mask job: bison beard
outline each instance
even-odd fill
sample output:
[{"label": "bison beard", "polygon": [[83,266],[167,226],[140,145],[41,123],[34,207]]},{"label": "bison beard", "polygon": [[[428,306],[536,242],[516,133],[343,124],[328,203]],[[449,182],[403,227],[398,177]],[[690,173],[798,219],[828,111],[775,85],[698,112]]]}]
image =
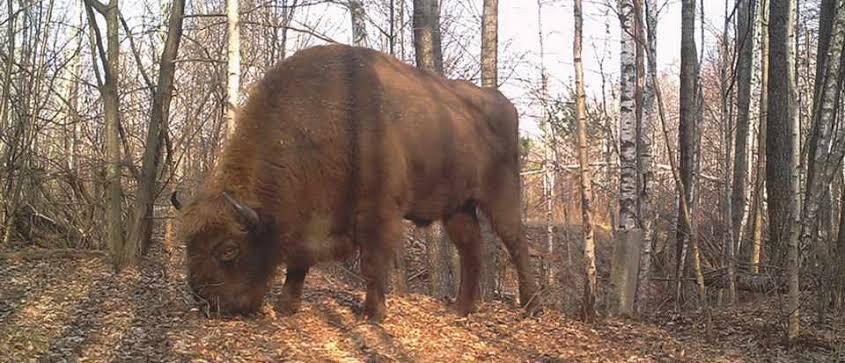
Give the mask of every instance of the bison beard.
[{"label": "bison beard", "polygon": [[389,264],[402,236],[402,218],[425,224],[441,219],[460,255],[461,281],[456,306],[458,314],[465,315],[474,311],[478,293],[481,239],[476,210],[484,211],[508,250],[518,274],[521,303],[532,313],[539,305],[535,278],[530,269],[528,249],[522,237],[517,113],[511,102],[496,90],[479,88],[469,82],[448,80],[407,65],[386,54],[369,49],[339,45],[308,48],[279,63],[254,86],[245,105],[238,110],[236,131],[229,138],[211,175],[183,208],[173,194],[172,202],[179,211],[178,236],[187,246],[188,282],[192,290],[224,312],[245,313],[256,311],[270,286],[276,266],[284,263],[288,270],[279,303],[280,310],[291,315],[298,310],[305,276],[313,264],[342,259],[360,248],[362,273],[367,282],[364,312],[372,321],[383,321],[385,314],[385,286]]}]

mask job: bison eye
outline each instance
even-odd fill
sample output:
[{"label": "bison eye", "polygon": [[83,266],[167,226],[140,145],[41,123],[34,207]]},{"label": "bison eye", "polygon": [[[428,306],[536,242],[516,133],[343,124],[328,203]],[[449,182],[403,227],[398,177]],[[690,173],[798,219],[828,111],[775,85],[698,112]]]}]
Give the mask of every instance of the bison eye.
[{"label": "bison eye", "polygon": [[216,253],[219,260],[224,262],[231,261],[238,257],[240,250],[239,245],[232,241],[226,241],[221,244],[217,249]]}]

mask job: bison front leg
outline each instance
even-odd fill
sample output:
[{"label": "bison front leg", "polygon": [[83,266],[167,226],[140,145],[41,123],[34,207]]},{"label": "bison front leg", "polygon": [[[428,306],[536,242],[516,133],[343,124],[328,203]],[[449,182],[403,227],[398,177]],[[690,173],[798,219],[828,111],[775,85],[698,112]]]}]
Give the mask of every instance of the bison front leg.
[{"label": "bison front leg", "polygon": [[386,314],[385,299],[386,282],[388,273],[388,269],[393,257],[394,246],[401,235],[401,220],[392,218],[369,218],[358,225],[357,238],[361,247],[361,272],[367,283],[366,295],[364,305],[364,314],[371,322],[380,323],[384,320]]},{"label": "bison front leg", "polygon": [[283,286],[283,290],[277,304],[277,308],[280,313],[287,316],[295,314],[299,310],[301,302],[301,297],[303,289],[304,281],[310,267],[294,267],[288,266],[286,276],[285,282]]}]

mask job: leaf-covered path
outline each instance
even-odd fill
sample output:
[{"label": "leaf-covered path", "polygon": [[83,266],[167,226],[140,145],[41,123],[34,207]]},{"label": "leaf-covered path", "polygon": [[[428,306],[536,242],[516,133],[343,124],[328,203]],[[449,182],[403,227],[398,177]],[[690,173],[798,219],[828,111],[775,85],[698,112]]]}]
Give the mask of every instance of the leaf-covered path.
[{"label": "leaf-covered path", "polygon": [[[308,276],[302,310],[292,317],[276,316],[270,301],[280,292],[276,287],[259,315],[245,318],[210,319],[193,304],[185,288],[183,273],[177,257],[160,253],[140,266],[115,275],[101,257],[0,258],[0,360],[9,362],[40,361],[313,361],[357,362],[385,361],[456,362],[460,361],[531,362],[547,361],[576,362],[684,361],[732,362],[737,361],[792,361],[801,358],[836,361],[835,337],[827,347],[813,346],[795,354],[760,336],[759,329],[726,326],[736,321],[728,314],[714,316],[715,335],[708,341],[694,318],[678,316],[647,323],[608,319],[588,325],[550,311],[537,318],[525,318],[511,305],[500,303],[483,304],[478,313],[462,319],[454,315],[444,303],[423,295],[388,296],[388,318],[383,325],[372,325],[359,318],[363,291],[346,285],[319,269]],[[760,327],[775,328],[770,322],[757,321]]]}]

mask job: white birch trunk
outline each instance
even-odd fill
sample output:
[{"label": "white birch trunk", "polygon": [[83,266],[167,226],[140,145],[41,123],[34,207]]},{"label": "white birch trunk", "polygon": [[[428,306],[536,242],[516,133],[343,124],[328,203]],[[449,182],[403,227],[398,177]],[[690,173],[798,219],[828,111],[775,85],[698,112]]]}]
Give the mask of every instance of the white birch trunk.
[{"label": "white birch trunk", "polygon": [[228,31],[227,35],[228,39],[227,44],[227,112],[226,116],[227,124],[227,134],[232,135],[236,126],[236,109],[239,103],[240,75],[240,25],[238,0],[226,0],[227,20]]},{"label": "white birch trunk", "polygon": [[642,238],[637,211],[638,205],[638,164],[637,133],[638,129],[636,96],[637,86],[637,43],[634,35],[638,33],[636,26],[634,0],[618,0],[621,42],[620,55],[620,93],[619,150],[620,155],[619,214],[618,230],[612,263],[611,279],[612,289],[610,306],[614,313],[622,315],[631,315],[633,311],[641,249]]},{"label": "white birch trunk", "polygon": [[594,317],[597,286],[595,255],[595,247],[592,216],[592,187],[586,131],[586,118],[582,56],[582,36],[583,21],[581,0],[574,0],[575,35],[573,45],[573,55],[576,83],[576,109],[579,167],[580,165],[580,182],[582,221],[582,234],[584,246],[584,268],[585,278],[582,314],[585,320],[590,320]]},{"label": "white birch trunk", "polygon": [[651,197],[654,174],[654,164],[653,153],[654,131],[658,116],[656,104],[654,77],[657,73],[656,49],[657,45],[657,18],[656,13],[657,5],[655,0],[645,0],[644,13],[645,17],[646,57],[647,68],[645,74],[645,86],[643,98],[643,114],[637,134],[639,181],[639,214],[642,221],[643,239],[638,280],[637,304],[636,309],[640,312],[639,295],[640,289],[648,285],[651,267],[651,257],[654,240],[654,222],[657,214],[651,209]]}]

